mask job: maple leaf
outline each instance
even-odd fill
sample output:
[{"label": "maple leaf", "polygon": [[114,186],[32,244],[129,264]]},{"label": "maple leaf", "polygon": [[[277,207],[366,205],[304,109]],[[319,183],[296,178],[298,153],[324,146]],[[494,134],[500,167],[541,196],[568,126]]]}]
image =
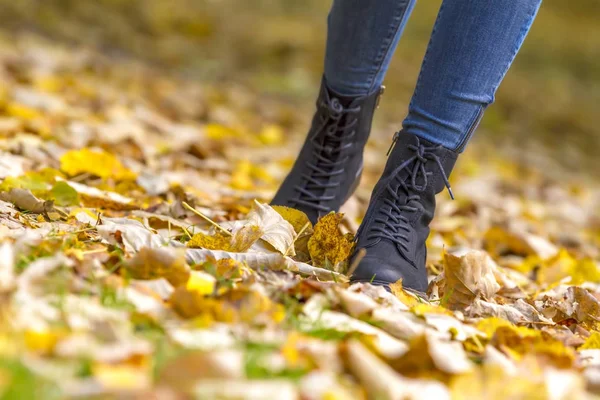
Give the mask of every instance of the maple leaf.
[{"label": "maple leaf", "polygon": [[344,215],[337,213],[329,213],[318,221],[314,228],[314,232],[308,242],[308,249],[314,264],[320,266],[324,266],[328,264],[334,267],[348,259],[350,255],[354,245],[353,241],[346,235],[342,234],[339,225]]}]

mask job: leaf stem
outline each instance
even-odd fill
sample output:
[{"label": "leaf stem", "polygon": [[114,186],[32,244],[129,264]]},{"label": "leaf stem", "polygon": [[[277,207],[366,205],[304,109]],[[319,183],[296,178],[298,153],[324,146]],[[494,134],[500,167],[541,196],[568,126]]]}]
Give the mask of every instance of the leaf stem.
[{"label": "leaf stem", "polygon": [[295,243],[304,232],[310,225],[310,221],[309,221],[305,223],[305,224],[298,233],[290,245],[286,250],[284,254],[283,253],[284,257],[288,255],[290,251],[293,247],[295,244]]},{"label": "leaf stem", "polygon": [[220,226],[220,225],[213,221],[208,217],[189,205],[188,203],[182,201],[182,205],[187,209],[191,211],[212,225],[217,229],[222,231],[225,235],[232,236],[231,232]]}]

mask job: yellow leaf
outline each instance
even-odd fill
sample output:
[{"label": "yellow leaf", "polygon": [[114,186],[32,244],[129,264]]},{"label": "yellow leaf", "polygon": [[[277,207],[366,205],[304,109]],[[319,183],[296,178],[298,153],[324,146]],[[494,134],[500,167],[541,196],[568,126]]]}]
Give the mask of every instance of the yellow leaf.
[{"label": "yellow leaf", "polygon": [[275,181],[271,174],[269,173],[267,169],[259,165],[252,165],[250,175],[253,179],[269,184],[275,183]]},{"label": "yellow leaf", "polygon": [[51,92],[57,92],[61,89],[63,85],[60,79],[54,76],[42,76],[44,77],[39,77],[34,80],[33,85],[38,89],[42,91]]},{"label": "yellow leaf", "polygon": [[423,316],[427,314],[437,314],[448,315],[453,316],[452,312],[447,309],[443,307],[427,303],[418,303],[411,308],[411,310],[415,315],[419,316]]},{"label": "yellow leaf", "polygon": [[246,225],[236,231],[231,240],[231,245],[229,251],[236,252],[244,252],[248,250],[256,241],[260,239],[264,232],[259,226],[255,225]]},{"label": "yellow leaf", "polygon": [[26,330],[24,336],[25,344],[28,349],[35,352],[43,354],[47,354],[51,353],[58,342],[65,333],[61,331],[51,330]]},{"label": "yellow leaf", "polygon": [[573,365],[575,358],[575,354],[573,349],[567,347],[561,342],[540,331],[524,327],[519,327],[512,325],[500,325],[496,329],[493,335],[491,344],[492,344],[519,361],[524,356],[530,354],[540,359],[544,362],[555,366],[559,368],[568,368]]},{"label": "yellow leaf", "polygon": [[278,213],[287,221],[292,225],[297,235],[307,223],[308,227],[305,231],[304,235],[308,232],[312,232],[313,230],[312,224],[309,219],[307,215],[303,212],[299,210],[293,208],[282,206],[275,205],[271,207]]},{"label": "yellow leaf", "polygon": [[33,108],[23,105],[16,103],[12,103],[7,106],[6,111],[8,115],[27,121],[33,120],[43,116],[38,110]]},{"label": "yellow leaf", "polygon": [[119,180],[135,179],[135,174],[124,166],[114,155],[103,151],[85,148],[80,150],[72,150],[67,152],[60,158],[61,170],[71,176],[83,173],[88,173],[103,178],[113,178]]},{"label": "yellow leaf", "polygon": [[196,233],[186,244],[187,247],[192,248],[202,248],[212,250],[218,250],[231,251],[232,245],[232,237],[218,230],[214,235],[209,235],[202,233]]},{"label": "yellow leaf", "polygon": [[476,324],[477,329],[483,332],[489,338],[491,338],[498,328],[508,326],[515,326],[511,322],[497,317],[490,317],[481,320]]},{"label": "yellow leaf", "polygon": [[593,259],[587,258],[580,261],[574,266],[573,264],[570,272],[571,280],[569,283],[573,285],[580,285],[586,282],[596,283],[600,283],[600,266]]},{"label": "yellow leaf", "polygon": [[500,366],[484,364],[482,368],[476,369],[467,374],[458,375],[453,377],[448,385],[453,399],[458,400],[504,400],[509,399],[546,400],[548,396],[547,390],[542,379],[540,378],[541,372],[537,370],[533,371],[529,370],[527,375],[519,374],[515,375],[506,373]]},{"label": "yellow leaf", "polygon": [[284,135],[283,136],[283,131],[280,126],[274,125],[268,125],[259,133],[258,137],[261,142],[266,145],[278,145],[282,143]]},{"label": "yellow leaf", "polygon": [[231,177],[230,186],[235,189],[242,190],[250,190],[254,188],[254,182],[252,178],[252,164],[246,160],[242,160],[237,163],[234,169]]},{"label": "yellow leaf", "polygon": [[153,248],[144,247],[136,255],[125,264],[125,268],[132,278],[143,280],[151,280],[160,278],[164,278],[175,287],[186,284],[190,276],[190,270],[185,260],[185,254],[184,250]]},{"label": "yellow leaf", "polygon": [[150,385],[150,377],[148,371],[144,368],[137,367],[125,364],[126,365],[97,364],[92,367],[92,374],[105,388],[115,390],[138,390],[146,388]]},{"label": "yellow leaf", "polygon": [[216,283],[216,279],[211,275],[207,273],[200,271],[191,271],[190,276],[186,284],[186,289],[190,291],[194,291],[203,295],[209,295],[213,293],[215,288]]},{"label": "yellow leaf", "polygon": [[328,261],[334,268],[337,264],[347,260],[350,255],[353,248],[354,244],[347,236],[343,235],[339,228],[339,224],[343,218],[343,214],[332,212],[320,219],[315,226],[313,234],[308,242],[308,250],[315,266],[327,266]]},{"label": "yellow leaf", "polygon": [[411,308],[419,304],[420,302],[418,298],[406,292],[403,288],[402,279],[401,279],[389,285],[391,291],[402,303]]},{"label": "yellow leaf", "polygon": [[310,237],[314,232],[313,226],[308,217],[304,212],[288,207],[275,205],[271,207],[276,211],[287,221],[292,225],[297,236],[294,243],[294,247],[296,254],[296,260],[305,261],[309,261],[310,257],[309,255],[308,244]]},{"label": "yellow leaf", "polygon": [[557,255],[541,263],[541,267],[537,276],[537,282],[549,285],[556,285],[565,278],[570,277],[572,273],[576,271],[577,267],[577,260],[570,255],[568,251],[561,249]]},{"label": "yellow leaf", "polygon": [[300,358],[300,355],[298,349],[298,343],[300,338],[298,333],[292,331],[288,336],[286,341],[281,350],[283,356],[287,362],[288,366],[292,367],[292,368],[297,366]]},{"label": "yellow leaf", "polygon": [[210,317],[216,304],[216,299],[208,298],[194,290],[189,290],[185,287],[181,286],[174,291],[170,297],[169,301],[175,311],[181,316],[185,318],[192,318],[200,316],[204,314]]},{"label": "yellow leaf", "polygon": [[205,125],[205,131],[208,138],[216,140],[225,139],[240,136],[240,134],[234,129],[223,125],[217,124],[211,124],[213,123]]},{"label": "yellow leaf", "polygon": [[578,350],[591,349],[600,349],[600,332],[594,331],[585,341],[578,349]]}]

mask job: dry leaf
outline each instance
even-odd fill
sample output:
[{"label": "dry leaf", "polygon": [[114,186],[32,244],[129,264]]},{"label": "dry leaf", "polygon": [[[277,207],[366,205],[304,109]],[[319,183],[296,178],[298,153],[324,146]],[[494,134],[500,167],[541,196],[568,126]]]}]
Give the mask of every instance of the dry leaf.
[{"label": "dry leaf", "polygon": [[0,193],[0,199],[15,204],[15,206],[22,210],[34,213],[42,214],[46,214],[52,211],[53,207],[53,201],[44,201],[39,199],[32,194],[30,190],[17,188],[9,190],[11,191],[7,193],[6,192]]},{"label": "dry leaf", "polygon": [[127,261],[125,267],[130,276],[135,279],[144,280],[152,280],[164,278],[175,287],[186,284],[190,276],[190,270],[185,259],[185,252],[183,249],[161,248],[142,248],[133,258]]},{"label": "dry leaf", "polygon": [[293,245],[295,237],[294,227],[287,221],[269,205],[260,203],[255,200],[255,207],[248,216],[248,223],[257,227],[262,231],[261,239],[267,242],[280,253],[291,256],[295,255]]},{"label": "dry leaf", "polygon": [[348,259],[354,245],[353,241],[341,232],[339,225],[343,217],[343,214],[329,213],[318,221],[314,228],[314,233],[311,237],[308,243],[309,252],[314,264],[320,266],[326,266],[328,263],[334,267]]},{"label": "dry leaf", "polygon": [[243,353],[238,350],[220,350],[222,351],[200,352],[192,352],[171,360],[162,368],[158,378],[158,383],[179,390],[189,393],[198,382],[217,378],[230,379],[242,379],[244,374],[243,368],[244,364]]},{"label": "dry leaf", "polygon": [[452,342],[439,339],[430,334],[426,334],[412,338],[409,349],[405,354],[398,358],[390,361],[390,363],[397,371],[406,376],[423,378],[428,377],[435,377],[436,371],[446,374],[459,374],[467,372],[473,368],[472,364],[468,359],[466,354],[462,346],[459,342]]},{"label": "dry leaf", "polygon": [[492,299],[494,295],[500,288],[495,278],[494,273],[496,266],[489,256],[485,252],[477,251],[471,251],[460,257],[447,253],[444,254],[444,274],[443,297],[450,308],[460,309],[469,306],[479,295],[487,299]]},{"label": "dry leaf", "polygon": [[369,392],[375,396],[383,399],[398,400],[407,400],[428,399],[435,400],[450,399],[450,396],[445,387],[438,382],[415,380],[407,379],[398,374],[386,364],[368,350],[359,341],[351,340],[346,345],[344,349],[344,358],[346,366],[357,379],[366,387],[370,388]]}]

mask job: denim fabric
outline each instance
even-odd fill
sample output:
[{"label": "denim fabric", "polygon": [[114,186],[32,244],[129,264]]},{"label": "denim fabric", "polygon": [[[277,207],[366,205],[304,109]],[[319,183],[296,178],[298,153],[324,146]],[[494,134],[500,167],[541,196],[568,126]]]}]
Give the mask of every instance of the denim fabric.
[{"label": "denim fabric", "polygon": [[[462,151],[479,122],[486,107],[493,102],[495,93],[518,51],[536,16],[542,0],[444,0],[438,14],[407,116],[402,125],[405,131],[452,150]],[[325,76],[331,88],[344,95],[364,95],[372,92],[382,84],[392,56],[414,4],[414,0],[334,0],[328,19],[328,35],[325,62]]]}]

